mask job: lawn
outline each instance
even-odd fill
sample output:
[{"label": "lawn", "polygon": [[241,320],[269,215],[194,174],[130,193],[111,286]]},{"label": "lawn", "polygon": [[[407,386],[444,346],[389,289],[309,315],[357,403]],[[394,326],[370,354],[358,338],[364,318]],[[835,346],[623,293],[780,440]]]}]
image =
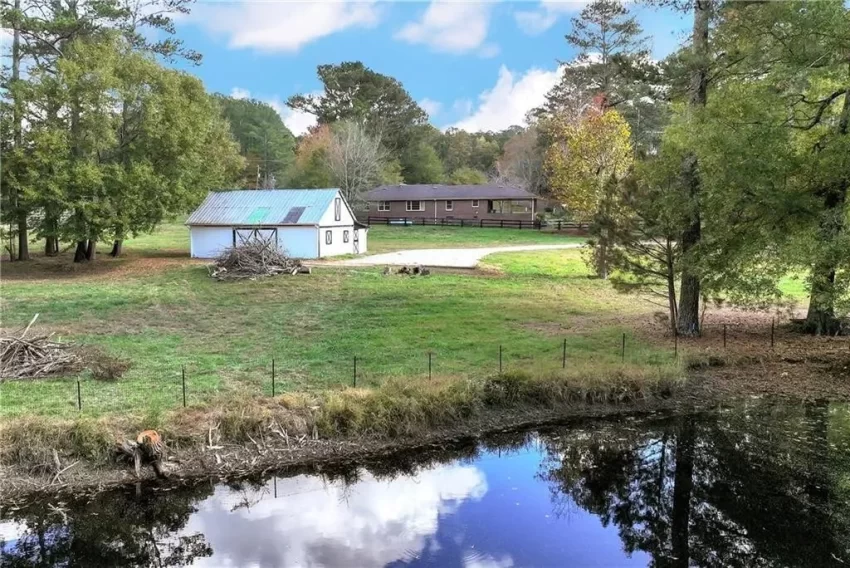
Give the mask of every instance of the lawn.
[{"label": "lawn", "polygon": [[584,238],[546,231],[492,228],[421,226],[400,227],[396,226],[376,225],[370,228],[368,236],[368,248],[370,254],[420,248],[443,248],[488,247],[535,244],[561,244],[579,242],[584,242]]},{"label": "lawn", "polygon": [[[506,253],[487,258],[491,271],[468,273],[436,273],[428,277],[383,276],[380,269],[315,268],[313,275],[238,282],[213,282],[202,264],[186,261],[159,269],[65,274],[52,278],[5,277],[3,284],[3,320],[6,327],[24,326],[36,312],[42,329],[132,363],[124,378],[114,382],[93,381],[86,370],[78,375],[38,381],[8,382],[0,385],[0,412],[8,416],[29,413],[76,415],[78,378],[84,414],[156,411],[182,405],[182,372],[185,368],[187,400],[191,404],[229,393],[272,393],[271,368],[274,359],[276,392],[332,388],[353,383],[356,356],[358,386],[375,386],[394,376],[417,382],[428,379],[430,351],[432,375],[463,378],[498,372],[500,348],[503,370],[545,371],[561,368],[565,339],[568,367],[622,368],[622,333],[627,333],[625,365],[653,367],[673,364],[670,346],[651,347],[632,336],[628,319],[649,314],[649,307],[612,291],[606,284],[589,277],[576,249],[541,253]],[[410,234],[427,235],[419,241],[454,246],[472,241],[482,244],[508,243],[521,231],[492,229],[500,235],[475,234],[479,229],[448,229],[448,234],[430,230],[381,227],[370,241],[402,242]],[[102,259],[104,263],[146,261],[151,257],[179,255],[187,240],[179,225],[170,225],[153,235],[126,242],[127,260]],[[398,231],[406,236],[386,239],[386,231]],[[528,231],[532,238],[564,239]]]}]

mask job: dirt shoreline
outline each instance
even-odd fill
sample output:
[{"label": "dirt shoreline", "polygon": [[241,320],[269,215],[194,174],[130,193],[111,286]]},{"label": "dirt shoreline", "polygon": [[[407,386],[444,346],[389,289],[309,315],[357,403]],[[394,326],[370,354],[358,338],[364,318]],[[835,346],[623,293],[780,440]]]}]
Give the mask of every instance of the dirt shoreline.
[{"label": "dirt shoreline", "polygon": [[675,397],[667,399],[648,399],[640,402],[620,405],[590,405],[532,410],[493,411],[452,428],[428,432],[420,436],[383,440],[357,438],[333,440],[309,439],[288,443],[281,439],[266,439],[263,444],[228,444],[212,449],[200,446],[172,451],[166,463],[169,479],[157,480],[151,468],[144,468],[141,479],[136,478],[130,467],[120,465],[96,467],[82,461],[69,469],[56,481],[54,472],[38,475],[15,466],[3,466],[0,471],[3,482],[0,488],[0,504],[30,500],[37,497],[72,492],[76,495],[96,493],[124,485],[153,481],[165,486],[207,480],[218,481],[282,470],[317,470],[347,466],[359,461],[388,459],[397,454],[438,446],[444,447],[466,439],[474,440],[501,432],[525,430],[564,422],[665,413],[688,412],[698,409],[690,398]]}]

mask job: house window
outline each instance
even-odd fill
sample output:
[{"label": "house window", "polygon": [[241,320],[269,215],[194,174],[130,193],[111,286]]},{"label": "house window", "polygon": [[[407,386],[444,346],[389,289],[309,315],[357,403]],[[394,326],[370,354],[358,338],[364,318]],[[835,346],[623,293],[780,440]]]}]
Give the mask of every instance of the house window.
[{"label": "house window", "polygon": [[335,221],[340,221],[341,219],[341,198],[335,198],[334,203],[334,217]]},{"label": "house window", "polygon": [[349,241],[349,232],[348,230],[344,230],[343,233],[343,241],[344,243],[348,243]]},{"label": "house window", "polygon": [[328,246],[332,244],[332,231],[330,230],[326,230],[325,235],[325,242]]},{"label": "house window", "polygon": [[424,207],[422,201],[406,201],[406,211],[424,211]]},{"label": "house window", "polygon": [[471,206],[474,208],[478,208],[479,206],[479,200],[472,200],[472,202]]},{"label": "house window", "polygon": [[390,211],[390,202],[388,201],[379,201],[378,204],[378,211]]},{"label": "house window", "polygon": [[453,201],[451,200],[446,200],[445,205],[445,210],[448,211],[453,211]]}]

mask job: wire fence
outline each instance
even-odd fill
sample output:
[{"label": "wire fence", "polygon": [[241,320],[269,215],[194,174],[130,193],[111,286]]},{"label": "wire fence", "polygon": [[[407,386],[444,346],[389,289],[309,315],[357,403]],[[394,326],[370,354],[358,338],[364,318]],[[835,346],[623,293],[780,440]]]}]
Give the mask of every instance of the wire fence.
[{"label": "wire fence", "polygon": [[[126,412],[152,412],[207,403],[225,396],[276,396],[295,391],[313,391],[342,387],[374,388],[388,380],[425,381],[443,378],[476,378],[517,371],[542,374],[564,371],[613,371],[627,364],[647,368],[679,365],[685,355],[701,351],[746,349],[748,353],[767,353],[782,348],[783,337],[774,319],[768,326],[721,324],[703,325],[701,338],[684,338],[671,334],[665,339],[648,342],[631,333],[610,333],[603,336],[574,335],[519,345],[506,343],[481,345],[471,342],[466,345],[431,349],[370,347],[348,352],[321,353],[312,357],[270,354],[247,363],[237,362],[230,366],[216,366],[203,361],[183,360],[172,365],[166,362],[153,372],[133,368],[125,377],[112,381],[95,380],[87,374],[71,377],[30,380],[0,381],[0,416],[35,414],[71,416],[80,413],[96,415]],[[850,340],[846,337],[820,339],[835,342],[838,350],[850,349]]]},{"label": "wire fence", "polygon": [[361,352],[341,353],[304,359],[273,355],[246,364],[215,367],[200,361],[184,360],[171,366],[166,363],[155,371],[132,369],[123,377],[112,381],[96,380],[87,373],[74,377],[14,380],[0,381],[0,417],[26,414],[71,415],[78,413],[98,414],[165,410],[210,402],[225,395],[244,396],[276,396],[295,391],[310,391],[347,387],[370,388],[379,386],[388,380],[425,381],[443,378],[476,378],[517,371],[542,374],[590,367],[627,365],[658,366],[675,364],[677,353],[667,347],[659,348],[637,340],[630,334],[624,333],[602,339],[577,336],[538,342],[532,350],[509,344],[478,345],[474,350],[444,348],[426,349],[406,348],[402,349],[364,348]]}]

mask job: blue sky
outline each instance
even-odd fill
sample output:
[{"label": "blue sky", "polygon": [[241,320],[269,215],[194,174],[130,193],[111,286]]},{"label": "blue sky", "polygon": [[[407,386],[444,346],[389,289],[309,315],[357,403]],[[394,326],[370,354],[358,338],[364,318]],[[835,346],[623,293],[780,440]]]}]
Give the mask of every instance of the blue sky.
[{"label": "blue sky", "polygon": [[[521,122],[526,111],[541,103],[543,95],[556,81],[558,60],[568,61],[576,55],[563,38],[584,2],[552,0],[517,2],[292,2],[269,0],[246,2],[198,2],[190,15],[178,21],[178,34],[188,46],[204,54],[203,64],[190,70],[202,78],[211,91],[255,98],[272,104],[296,134],[302,134],[311,123],[311,117],[294,113],[283,104],[290,95],[320,91],[316,70],[318,64],[358,60],[379,72],[396,77],[430,114],[432,123],[441,128],[456,126],[470,130],[498,130]],[[631,4],[651,42],[655,58],[666,56],[682,42],[687,24],[686,15]]]}]

